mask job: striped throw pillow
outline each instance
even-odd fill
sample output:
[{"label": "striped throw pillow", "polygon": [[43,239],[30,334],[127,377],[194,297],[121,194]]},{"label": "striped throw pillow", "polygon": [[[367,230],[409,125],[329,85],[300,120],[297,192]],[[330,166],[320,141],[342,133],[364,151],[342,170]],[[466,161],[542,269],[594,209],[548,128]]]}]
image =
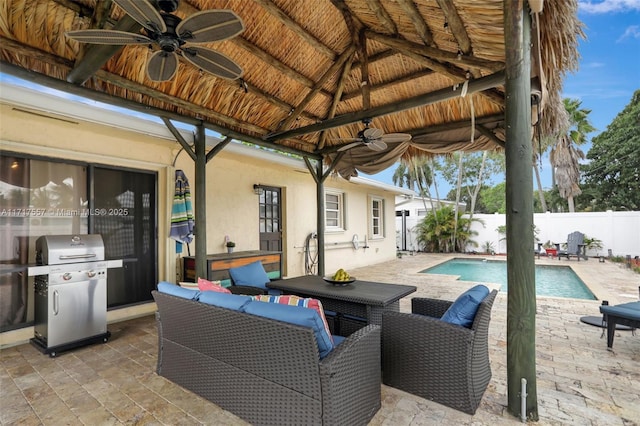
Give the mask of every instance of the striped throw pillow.
[{"label": "striped throw pillow", "polygon": [[283,304],[295,306],[299,306],[309,308],[315,310],[319,315],[324,325],[327,334],[333,343],[333,337],[330,331],[321,302],[319,300],[312,298],[304,298],[294,295],[281,295],[277,296],[271,295],[257,295],[251,297],[255,300],[265,302]]}]

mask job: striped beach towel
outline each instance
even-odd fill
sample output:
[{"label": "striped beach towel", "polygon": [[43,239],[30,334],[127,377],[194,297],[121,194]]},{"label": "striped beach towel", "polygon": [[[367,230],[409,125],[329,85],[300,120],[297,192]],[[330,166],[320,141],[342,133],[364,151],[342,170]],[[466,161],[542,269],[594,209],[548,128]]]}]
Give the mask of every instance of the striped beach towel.
[{"label": "striped beach towel", "polygon": [[193,232],[195,223],[192,205],[190,189],[188,179],[182,170],[176,170],[175,175],[175,191],[172,208],[171,222],[170,237],[180,243],[190,243],[193,239]]}]

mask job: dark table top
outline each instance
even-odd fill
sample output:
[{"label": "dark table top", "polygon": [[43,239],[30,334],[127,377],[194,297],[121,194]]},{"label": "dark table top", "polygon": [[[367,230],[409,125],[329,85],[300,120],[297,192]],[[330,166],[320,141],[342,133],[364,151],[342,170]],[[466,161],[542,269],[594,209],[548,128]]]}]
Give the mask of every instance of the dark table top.
[{"label": "dark table top", "polygon": [[375,306],[385,306],[398,300],[407,295],[416,291],[416,286],[390,284],[357,280],[354,282],[344,286],[335,286],[323,280],[322,277],[315,275],[297,277],[279,280],[267,283],[267,287],[293,293],[319,297],[323,297]]}]

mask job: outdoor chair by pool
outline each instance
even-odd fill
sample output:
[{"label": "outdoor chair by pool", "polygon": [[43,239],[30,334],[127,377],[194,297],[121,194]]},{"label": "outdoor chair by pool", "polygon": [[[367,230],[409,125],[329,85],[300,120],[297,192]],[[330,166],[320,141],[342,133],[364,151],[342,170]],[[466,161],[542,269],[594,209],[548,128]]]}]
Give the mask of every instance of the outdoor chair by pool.
[{"label": "outdoor chair by pool", "polygon": [[494,289],[480,303],[470,328],[445,322],[441,318],[453,302],[426,298],[412,298],[412,313],[384,312],[382,326],[383,364],[383,383],[469,414],[475,413],[490,380],[491,374],[488,351],[488,333],[491,311],[497,293]]},{"label": "outdoor chair by pool", "polygon": [[586,246],[584,243],[584,234],[576,231],[568,235],[566,245],[566,250],[561,250],[560,247],[561,244],[557,243],[556,245],[557,249],[557,254],[559,261],[561,257],[566,257],[569,261],[572,255],[577,257],[578,262],[581,257],[588,261],[588,257],[586,255]]}]

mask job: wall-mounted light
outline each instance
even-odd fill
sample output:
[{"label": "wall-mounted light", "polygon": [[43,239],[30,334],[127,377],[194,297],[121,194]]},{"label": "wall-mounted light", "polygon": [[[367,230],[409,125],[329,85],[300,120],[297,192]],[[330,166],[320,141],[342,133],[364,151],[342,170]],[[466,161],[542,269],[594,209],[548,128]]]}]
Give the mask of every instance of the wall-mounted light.
[{"label": "wall-mounted light", "polygon": [[264,188],[262,187],[258,184],[254,184],[253,187],[254,193],[257,195],[262,195],[264,192]]},{"label": "wall-mounted light", "polygon": [[11,169],[17,169],[19,166],[19,162],[14,160],[11,165]]}]

